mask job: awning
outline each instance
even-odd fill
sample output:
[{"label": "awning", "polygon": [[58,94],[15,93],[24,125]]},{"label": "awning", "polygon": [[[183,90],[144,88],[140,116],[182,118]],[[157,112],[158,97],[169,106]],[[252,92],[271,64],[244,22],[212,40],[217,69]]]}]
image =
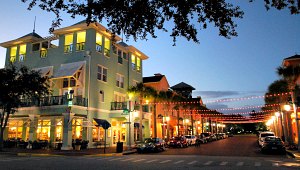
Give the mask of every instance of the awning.
[{"label": "awning", "polygon": [[65,64],[62,64],[60,68],[56,71],[53,77],[54,78],[69,77],[74,75],[85,63],[85,61],[81,61],[77,62]]},{"label": "awning", "polygon": [[94,118],[94,119],[98,125],[99,126],[105,128],[103,129],[107,129],[112,126],[111,125],[107,120],[102,119],[98,119]]},{"label": "awning", "polygon": [[51,76],[53,72],[53,66],[46,66],[48,67],[34,68],[33,70],[40,72],[42,77],[47,76]]}]

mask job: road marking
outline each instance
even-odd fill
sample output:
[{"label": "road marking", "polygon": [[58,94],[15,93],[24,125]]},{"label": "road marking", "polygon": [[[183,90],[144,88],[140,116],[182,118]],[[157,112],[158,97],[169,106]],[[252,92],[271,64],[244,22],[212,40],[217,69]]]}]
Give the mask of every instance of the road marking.
[{"label": "road marking", "polygon": [[274,166],[278,167],[279,165],[279,163],[277,162],[273,163],[272,162],[272,166]]},{"label": "road marking", "polygon": [[145,162],[148,163],[154,162],[159,160],[156,159],[147,161]]},{"label": "road marking", "polygon": [[198,161],[193,161],[186,164],[191,165],[197,162]]},{"label": "road marking", "polygon": [[211,165],[209,164],[213,163],[213,161],[209,161],[203,164],[206,165]]},{"label": "road marking", "polygon": [[140,162],[145,160],[147,159],[140,159],[136,160],[131,162]]},{"label": "road marking", "polygon": [[253,166],[261,166],[261,162],[255,162],[255,165]]},{"label": "road marking", "polygon": [[133,158],[127,158],[129,159],[120,160],[123,161],[127,161],[135,159]]},{"label": "road marking", "polygon": [[220,165],[223,166],[228,164],[228,162],[221,162]]},{"label": "road marking", "polygon": [[113,159],[108,160],[110,161],[113,161],[123,159],[121,158],[117,158]]},{"label": "road marking", "polygon": [[184,160],[179,160],[181,161],[174,162],[174,164],[178,164],[184,162]]},{"label": "road marking", "polygon": [[166,163],[172,161],[170,160],[167,160],[159,162],[160,163]]}]

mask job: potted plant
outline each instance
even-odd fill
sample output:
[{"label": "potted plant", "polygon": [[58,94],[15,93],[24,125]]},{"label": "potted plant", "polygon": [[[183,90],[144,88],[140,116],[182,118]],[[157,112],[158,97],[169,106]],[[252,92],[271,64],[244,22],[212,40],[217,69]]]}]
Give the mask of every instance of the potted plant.
[{"label": "potted plant", "polygon": [[82,141],[80,139],[76,139],[75,142],[75,150],[80,150],[81,149]]}]

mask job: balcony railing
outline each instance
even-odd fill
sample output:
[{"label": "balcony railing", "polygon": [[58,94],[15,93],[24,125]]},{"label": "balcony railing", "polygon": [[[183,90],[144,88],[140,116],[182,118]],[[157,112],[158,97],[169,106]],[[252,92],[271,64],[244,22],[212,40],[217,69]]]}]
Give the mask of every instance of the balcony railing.
[{"label": "balcony railing", "polygon": [[72,43],[71,45],[65,45],[64,48],[64,53],[71,53],[73,48],[73,47]]},{"label": "balcony railing", "polygon": [[127,102],[111,102],[111,110],[122,110],[127,109]]},{"label": "balcony railing", "polygon": [[85,49],[85,42],[80,42],[82,43],[77,43],[76,46],[76,51],[81,51]]},{"label": "balcony railing", "polygon": [[[66,96],[51,96],[47,97],[43,97],[38,99],[39,98],[33,99],[25,99],[21,100],[20,106],[23,107],[30,107],[34,106],[38,107],[45,106],[64,105],[68,105],[69,100],[68,100]],[[87,107],[88,100],[87,99],[82,97],[83,96],[74,96],[72,100],[72,104],[75,105]]]}]

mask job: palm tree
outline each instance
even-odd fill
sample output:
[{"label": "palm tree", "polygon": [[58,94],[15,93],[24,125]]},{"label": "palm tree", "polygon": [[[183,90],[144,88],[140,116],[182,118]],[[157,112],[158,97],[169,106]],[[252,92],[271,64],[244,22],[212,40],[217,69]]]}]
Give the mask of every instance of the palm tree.
[{"label": "palm tree", "polygon": [[[292,92],[291,99],[292,97],[293,108],[295,109],[293,109],[296,116],[296,122],[298,134],[298,139],[300,138],[300,132],[298,116],[297,111],[297,104],[296,100],[295,100],[298,95],[297,85],[297,81],[300,75],[300,67],[299,65],[295,66],[289,65],[290,66],[282,67],[278,67],[277,70],[278,75],[283,76],[281,77],[287,81],[289,90]],[[298,150],[300,151],[300,140],[298,140]]]},{"label": "palm tree", "polygon": [[129,93],[132,93],[139,98],[139,126],[140,124],[139,133],[139,140],[142,141],[143,139],[142,125],[143,123],[143,107],[142,107],[144,99],[149,99],[155,97],[157,93],[155,89],[151,87],[143,86],[145,85],[141,82],[142,83],[137,83],[136,86],[133,86],[130,88],[128,90]]}]

